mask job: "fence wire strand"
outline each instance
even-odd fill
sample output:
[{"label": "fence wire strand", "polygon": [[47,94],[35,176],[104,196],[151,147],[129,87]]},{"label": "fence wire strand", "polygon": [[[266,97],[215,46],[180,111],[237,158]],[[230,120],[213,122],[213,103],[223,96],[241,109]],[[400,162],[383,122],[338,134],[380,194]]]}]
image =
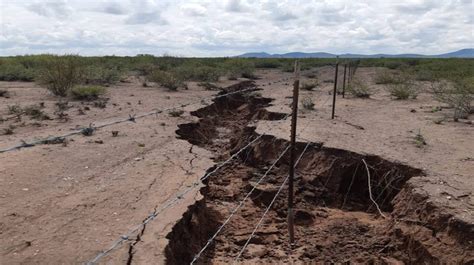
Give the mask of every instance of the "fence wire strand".
[{"label": "fence wire strand", "polygon": [[[289,174],[287,176],[279,188],[279,189],[266,209],[252,232],[242,248],[235,259],[233,263],[234,264],[238,261],[241,256],[248,245],[258,229],[262,223],[266,215],[269,211],[284,187],[289,178]],[[295,167],[296,167],[302,158],[310,144],[310,142],[308,142],[305,147],[297,161],[296,160]]]},{"label": "fence wire strand", "polygon": [[248,91],[258,90],[257,88],[250,88],[227,93],[220,95],[215,96],[211,98],[201,99],[177,106],[172,107],[159,110],[156,110],[138,115],[131,115],[127,118],[123,118],[118,120],[105,123],[95,126],[92,125],[95,123],[90,123],[88,127],[84,127],[80,129],[62,135],[56,136],[52,136],[32,141],[22,141],[22,143],[11,147],[0,150],[0,153],[3,153],[29,147],[31,147],[42,144],[57,140],[59,140],[76,135],[82,134],[91,133],[98,129],[122,123],[127,122],[135,122],[137,119],[159,114],[163,112],[170,111],[175,109],[182,108],[208,100],[213,100],[231,95]]}]

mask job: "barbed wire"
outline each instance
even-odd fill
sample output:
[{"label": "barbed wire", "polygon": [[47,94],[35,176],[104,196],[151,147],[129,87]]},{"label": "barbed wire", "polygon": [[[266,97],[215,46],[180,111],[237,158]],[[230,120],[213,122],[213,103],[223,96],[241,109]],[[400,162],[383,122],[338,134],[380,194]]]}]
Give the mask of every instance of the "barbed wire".
[{"label": "barbed wire", "polygon": [[209,240],[207,242],[203,248],[196,254],[190,264],[194,264],[199,258],[201,255],[207,248],[227,224],[230,220],[235,214],[242,206],[246,200],[247,200],[257,187],[267,176],[278,162],[288,150],[291,146],[289,144],[280,154],[278,157],[253,187],[239,203],[231,212],[231,213]]},{"label": "barbed wire", "polygon": [[[286,152],[290,147],[290,145],[287,146],[287,147],[274,162],[271,167],[267,170],[263,176],[253,187],[247,194],[241,202],[233,209],[231,213],[210,239],[208,240],[206,244],[194,257],[190,264],[194,264],[197,260],[202,254],[205,250],[212,242],[217,236],[228,222],[229,222],[232,217],[243,204],[245,201],[251,194],[276,164]],[[303,127],[301,131],[299,132],[297,137],[305,131],[309,124],[309,122],[303,126]],[[303,152],[304,153],[311,142],[309,140]],[[285,119],[291,115],[291,113],[290,113],[286,115]],[[295,167],[299,162],[301,156],[295,164]],[[274,141],[277,139],[276,137]]]},{"label": "barbed wire", "polygon": [[[233,263],[234,264],[238,261],[241,256],[248,245],[258,229],[262,223],[264,219],[264,218],[269,211],[276,200],[276,199],[281,192],[282,190],[289,178],[289,175],[287,175],[277,192],[270,203],[267,207],[254,229],[238,254]],[[311,142],[308,142],[305,147],[295,164],[295,168],[297,166],[305,153]]]},{"label": "barbed wire", "polygon": [[65,138],[80,134],[89,135],[98,129],[122,123],[127,122],[136,122],[137,119],[142,118],[153,115],[157,115],[163,112],[170,111],[178,108],[182,108],[208,100],[213,100],[231,95],[248,91],[254,91],[259,88],[252,87],[252,88],[245,89],[231,92],[220,95],[215,96],[211,98],[201,99],[187,103],[163,109],[157,110],[152,111],[138,115],[129,115],[129,117],[118,120],[105,123],[97,126],[93,126],[94,123],[90,123],[88,127],[84,127],[80,129],[62,135],[56,136],[52,136],[44,138],[37,140],[27,142],[22,140],[22,143],[11,147],[0,150],[0,154],[1,153],[17,150],[24,148],[31,147],[38,145],[65,139]]},{"label": "barbed wire", "polygon": [[218,164],[213,170],[205,174],[203,177],[191,184],[191,186],[184,190],[180,192],[172,199],[165,203],[157,210],[153,212],[141,223],[124,235],[123,235],[116,241],[106,250],[98,254],[95,258],[91,260],[86,263],[91,265],[96,263],[100,259],[108,254],[119,246],[131,236],[141,228],[149,222],[154,219],[162,212],[182,199],[183,199],[186,194],[197,187],[204,181],[221,168],[227,164],[235,158],[246,149],[254,143],[260,139],[267,134],[261,134],[247,144],[222,163]]}]

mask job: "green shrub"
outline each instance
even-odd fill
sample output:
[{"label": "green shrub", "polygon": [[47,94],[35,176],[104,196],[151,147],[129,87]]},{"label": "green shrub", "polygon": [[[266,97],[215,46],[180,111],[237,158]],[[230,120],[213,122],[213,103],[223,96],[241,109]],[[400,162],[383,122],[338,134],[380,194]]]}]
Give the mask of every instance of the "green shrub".
[{"label": "green shrub", "polygon": [[164,87],[167,88],[172,91],[176,91],[178,88],[183,86],[184,84],[182,80],[182,79],[171,73],[160,70],[154,70],[148,77],[149,81],[155,82]]},{"label": "green shrub", "polygon": [[99,86],[76,86],[71,89],[71,94],[73,98],[80,100],[93,100],[97,99],[106,92],[106,88]]},{"label": "green shrub", "polygon": [[384,63],[384,66],[390,69],[397,69],[401,68],[403,64],[401,62],[395,61],[388,61]]},{"label": "green shrub", "polygon": [[255,68],[277,68],[281,66],[281,63],[278,61],[274,59],[258,59],[260,60],[256,60],[254,64],[255,66]]},{"label": "green shrub", "polygon": [[7,62],[0,64],[0,81],[33,81],[34,79],[35,73],[33,69],[25,68],[22,64],[16,63],[5,63]]},{"label": "green shrub", "polygon": [[255,73],[254,75],[255,70],[255,66],[254,65],[251,61],[247,61],[243,59],[232,59],[225,62],[224,66],[227,72],[229,80],[234,80],[240,77],[248,78],[252,79],[256,78]]},{"label": "green shrub", "polygon": [[418,90],[413,81],[409,79],[404,79],[406,80],[399,79],[399,82],[393,83],[388,85],[388,90],[393,97],[398,100],[414,99],[416,98],[418,94]]},{"label": "green shrub", "polygon": [[431,71],[430,70],[422,69],[416,73],[416,80],[421,81],[435,81],[436,79],[435,74]]},{"label": "green shrub", "polygon": [[456,120],[460,118],[468,118],[469,114],[473,113],[473,108],[472,103],[474,100],[474,77],[464,79],[460,80],[452,84],[445,81],[433,83],[432,87],[434,94],[435,99],[446,104],[454,108],[454,119]]},{"label": "green shrub", "polygon": [[369,98],[372,94],[372,89],[367,85],[357,78],[355,78],[349,83],[348,83],[346,88],[347,92],[356,97],[361,98]]},{"label": "green shrub", "polygon": [[389,71],[385,69],[381,69],[383,70],[378,70],[375,75],[374,80],[376,84],[388,84],[397,83],[398,81],[398,79]]},{"label": "green shrub", "polygon": [[88,84],[102,85],[111,84],[117,83],[120,79],[121,75],[120,71],[115,68],[107,68],[99,66],[90,66],[85,69],[84,80],[85,83]]},{"label": "green shrub", "polygon": [[183,65],[171,70],[175,75],[180,77],[181,80],[192,81],[198,81],[209,82],[218,81],[221,74],[219,70],[213,67],[202,65]]},{"label": "green shrub", "polygon": [[73,56],[70,55],[66,56],[56,56],[52,57],[46,61],[38,76],[38,80],[37,81],[55,95],[65,97],[73,86],[79,84],[83,79],[84,73],[83,68],[78,56]]}]

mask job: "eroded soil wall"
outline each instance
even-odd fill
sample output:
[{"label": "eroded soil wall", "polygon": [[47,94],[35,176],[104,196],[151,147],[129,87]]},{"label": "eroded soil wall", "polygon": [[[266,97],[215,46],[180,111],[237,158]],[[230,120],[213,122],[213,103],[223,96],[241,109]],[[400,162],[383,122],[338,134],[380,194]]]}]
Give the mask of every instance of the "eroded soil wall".
[{"label": "eroded soil wall", "polygon": [[[288,248],[286,188],[280,195],[240,261],[249,263],[260,262],[268,263],[283,262],[353,262],[387,264],[395,262],[403,262],[409,264],[434,264],[445,263],[466,264],[473,260],[472,251],[472,226],[444,215],[441,210],[431,206],[426,198],[418,194],[408,180],[414,177],[424,177],[421,170],[386,160],[376,156],[367,156],[344,150],[324,147],[321,143],[312,143],[296,168],[297,176],[295,182],[295,204],[296,244],[292,250]],[[207,180],[201,191],[204,197],[189,209],[167,237],[170,242],[166,249],[167,264],[188,264],[192,259],[237,205],[289,143],[284,140],[265,135],[233,161]],[[217,99],[213,104],[192,113],[200,118],[199,122],[180,125],[177,134],[181,138],[215,152],[217,161],[223,161],[257,136],[252,127],[247,126],[256,119],[278,120],[287,116],[279,113],[269,113],[265,109],[272,101],[252,93],[243,93]],[[233,261],[288,173],[289,154],[285,154],[268,176],[199,259],[199,263],[228,263]],[[378,204],[385,218],[380,214],[369,196],[369,184],[372,192],[372,197]],[[248,88],[252,83],[230,87],[227,91]],[[307,143],[298,142],[297,153],[301,153]],[[363,159],[368,163],[370,178],[364,164]]]}]

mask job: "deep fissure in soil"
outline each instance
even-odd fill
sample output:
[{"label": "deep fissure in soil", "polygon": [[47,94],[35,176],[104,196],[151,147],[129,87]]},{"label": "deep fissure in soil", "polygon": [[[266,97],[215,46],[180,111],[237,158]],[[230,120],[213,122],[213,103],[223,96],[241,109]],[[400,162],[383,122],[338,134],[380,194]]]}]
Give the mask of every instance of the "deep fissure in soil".
[{"label": "deep fissure in soil", "polygon": [[[297,243],[292,251],[288,247],[286,216],[286,188],[279,196],[263,224],[245,251],[241,261],[252,263],[257,261],[266,263],[285,262],[372,262],[384,264],[400,261],[410,264],[451,262],[464,263],[470,259],[469,246],[465,246],[465,234],[459,232],[463,225],[447,225],[442,221],[447,218],[433,208],[430,219],[420,213],[426,210],[426,200],[414,192],[414,187],[406,183],[410,178],[424,175],[421,170],[385,160],[377,156],[367,156],[344,150],[323,147],[321,143],[312,143],[296,168],[297,176],[295,182],[295,218]],[[205,182],[206,186],[201,189],[204,198],[191,206],[167,236],[169,242],[165,251],[168,264],[182,264],[190,262],[249,190],[253,187],[269,166],[290,143],[265,134],[261,139]],[[216,161],[223,161],[257,136],[251,123],[258,119],[277,120],[287,116],[280,113],[271,113],[265,110],[272,100],[261,97],[255,93],[244,93],[216,99],[214,103],[192,113],[199,118],[199,122],[180,125],[176,133],[183,139],[214,152]],[[233,261],[286,176],[288,169],[289,154],[286,153],[267,177],[199,259],[199,263],[227,263]],[[372,193],[374,199],[388,218],[381,218],[369,197],[368,175],[362,159],[369,165]],[[227,88],[223,93],[255,86],[251,81]],[[297,142],[297,153],[301,153],[307,143]],[[427,222],[437,220],[439,225]]]}]

